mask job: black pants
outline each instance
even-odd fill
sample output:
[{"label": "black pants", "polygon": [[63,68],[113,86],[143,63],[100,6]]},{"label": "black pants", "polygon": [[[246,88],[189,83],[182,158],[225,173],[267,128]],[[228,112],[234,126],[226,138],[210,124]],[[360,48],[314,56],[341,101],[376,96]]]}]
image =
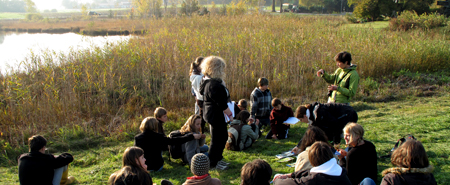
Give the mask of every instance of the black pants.
[{"label": "black pants", "polygon": [[[277,129],[277,133],[276,135],[278,139],[286,139],[287,137],[288,129],[283,129],[279,128],[281,129]],[[272,139],[272,138],[273,133],[271,129],[265,137],[267,139]]]},{"label": "black pants", "polygon": [[217,123],[213,125],[210,124],[210,131],[211,137],[209,153],[210,165],[211,167],[215,167],[219,161],[223,159],[223,151],[225,147],[228,137],[227,125],[224,121],[223,123]]},{"label": "black pants", "polygon": [[343,128],[350,122],[352,122],[357,123],[358,119],[358,115],[357,115],[356,111],[352,111],[338,118],[338,122],[334,124],[329,128],[325,129],[324,130],[327,135],[328,138],[331,142],[332,140],[334,144],[339,144],[341,140],[341,136],[343,132]]}]

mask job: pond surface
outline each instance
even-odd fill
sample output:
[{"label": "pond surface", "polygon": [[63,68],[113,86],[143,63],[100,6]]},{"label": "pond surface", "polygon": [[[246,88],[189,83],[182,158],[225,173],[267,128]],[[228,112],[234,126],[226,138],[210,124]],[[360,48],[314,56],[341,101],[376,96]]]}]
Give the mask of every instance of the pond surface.
[{"label": "pond surface", "polygon": [[62,53],[67,53],[71,50],[75,51],[85,49],[89,49],[95,47],[102,47],[106,44],[112,44],[123,41],[128,41],[132,36],[84,36],[73,33],[57,34],[35,33],[31,34],[31,33],[0,32],[0,73],[11,72],[13,68],[15,70],[19,70],[22,68],[19,64],[31,56],[31,52],[35,55],[40,55],[48,51],[53,52],[57,54]]}]

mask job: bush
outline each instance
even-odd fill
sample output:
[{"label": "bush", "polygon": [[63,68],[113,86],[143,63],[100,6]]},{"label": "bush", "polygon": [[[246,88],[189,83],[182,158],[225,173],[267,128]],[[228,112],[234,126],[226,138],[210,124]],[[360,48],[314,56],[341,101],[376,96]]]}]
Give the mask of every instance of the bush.
[{"label": "bush", "polygon": [[346,20],[352,23],[358,23],[359,22],[357,18],[351,14],[347,13],[345,16]]},{"label": "bush", "polygon": [[43,19],[43,16],[39,14],[35,13],[28,13],[27,15],[26,13],[25,19],[29,21],[38,21]]},{"label": "bush", "polygon": [[405,31],[411,29],[417,28],[424,29],[430,29],[438,27],[441,27],[446,25],[448,20],[444,15],[439,15],[436,13],[432,13],[428,15],[424,14],[423,14],[419,16],[416,12],[410,11],[405,11],[399,16],[395,19],[391,19],[389,25],[390,29],[393,30],[400,30]]}]

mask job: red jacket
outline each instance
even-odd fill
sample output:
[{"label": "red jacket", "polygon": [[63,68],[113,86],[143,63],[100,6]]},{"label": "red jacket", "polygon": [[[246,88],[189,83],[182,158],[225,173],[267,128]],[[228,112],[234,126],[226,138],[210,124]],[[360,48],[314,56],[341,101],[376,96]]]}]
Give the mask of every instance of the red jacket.
[{"label": "red jacket", "polygon": [[293,112],[291,108],[283,105],[284,104],[281,104],[282,106],[280,110],[272,109],[271,113],[270,114],[270,124],[272,132],[275,136],[277,134],[277,130],[284,129],[282,130],[290,128],[289,124],[288,126],[287,126],[283,124],[289,117],[294,117]]}]

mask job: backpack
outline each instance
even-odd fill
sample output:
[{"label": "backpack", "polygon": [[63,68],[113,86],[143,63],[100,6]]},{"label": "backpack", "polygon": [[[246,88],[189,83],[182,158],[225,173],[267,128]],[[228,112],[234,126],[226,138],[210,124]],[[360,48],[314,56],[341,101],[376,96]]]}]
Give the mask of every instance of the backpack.
[{"label": "backpack", "polygon": [[[169,145],[169,162],[171,157],[174,159],[183,159],[185,154],[185,151],[183,151],[183,145],[185,144],[178,144],[176,145]],[[174,138],[183,136],[186,134],[181,133],[180,130],[176,130],[171,132],[170,131],[169,138]]]},{"label": "backpack", "polygon": [[243,126],[246,124],[241,124],[239,125],[231,125],[229,129],[228,130],[228,139],[226,143],[225,148],[232,151],[240,151],[240,135],[242,127]]},{"label": "backpack", "polygon": [[402,137],[403,138],[398,139],[396,143],[389,153],[388,155],[382,156],[379,158],[386,158],[391,157],[392,153],[400,146],[404,143],[409,140],[416,140],[416,139],[413,135],[409,134],[406,135]]}]

